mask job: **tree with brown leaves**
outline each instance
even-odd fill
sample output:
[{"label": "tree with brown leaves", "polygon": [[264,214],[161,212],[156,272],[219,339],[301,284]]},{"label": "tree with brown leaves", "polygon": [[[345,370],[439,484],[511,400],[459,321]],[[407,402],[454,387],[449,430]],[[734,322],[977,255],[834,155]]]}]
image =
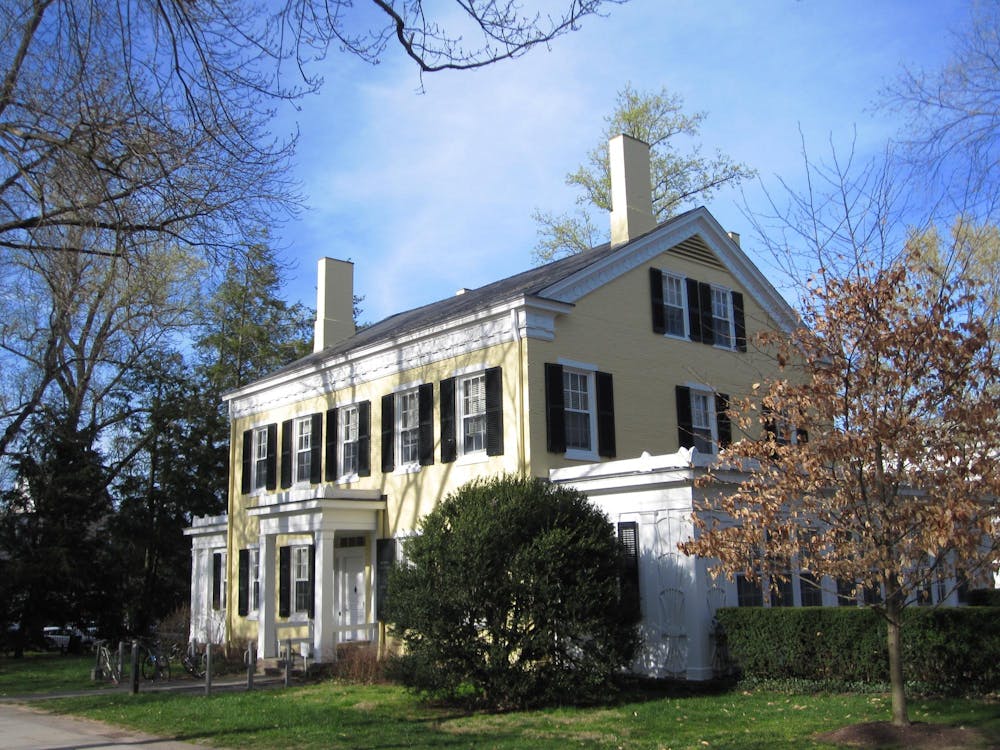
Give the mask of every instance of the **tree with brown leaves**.
[{"label": "tree with brown leaves", "polygon": [[[705,480],[719,489],[734,466],[745,472],[737,485],[715,494],[695,509],[696,534],[683,551],[717,560],[717,569],[731,575],[741,573],[775,589],[788,580],[793,567],[803,572],[802,583],[824,586],[853,601],[867,591],[887,621],[893,723],[908,724],[901,642],[902,611],[932,586],[973,579],[995,569],[1000,538],[1000,453],[996,438],[1000,424],[997,343],[983,314],[992,300],[982,284],[960,270],[942,274],[935,235],[912,234],[898,259],[878,267],[859,263],[850,274],[824,276],[804,297],[802,326],[791,335],[763,335],[761,343],[777,352],[780,375],[756,384],[748,397],[731,401],[731,417],[747,436],[726,450]],[[953,239],[956,246],[970,240],[958,223]]]}]

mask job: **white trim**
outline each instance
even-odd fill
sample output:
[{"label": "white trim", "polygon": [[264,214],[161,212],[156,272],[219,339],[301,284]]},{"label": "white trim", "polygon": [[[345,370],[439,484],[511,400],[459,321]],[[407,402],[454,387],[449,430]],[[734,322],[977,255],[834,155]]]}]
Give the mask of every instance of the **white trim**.
[{"label": "white trim", "polygon": [[561,357],[559,357],[555,363],[567,368],[594,373],[601,369],[595,364],[581,362]]}]

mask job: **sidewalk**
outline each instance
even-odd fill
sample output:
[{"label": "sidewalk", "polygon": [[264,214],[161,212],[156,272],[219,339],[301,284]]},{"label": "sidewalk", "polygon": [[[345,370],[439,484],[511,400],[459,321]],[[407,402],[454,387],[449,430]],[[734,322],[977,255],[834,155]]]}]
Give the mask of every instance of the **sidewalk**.
[{"label": "sidewalk", "polygon": [[7,750],[71,750],[75,749],[102,750],[113,748],[146,748],[158,750],[175,750],[196,749],[205,750],[205,746],[161,738],[124,729],[96,721],[48,713],[22,704],[2,703],[0,708],[0,744]]}]

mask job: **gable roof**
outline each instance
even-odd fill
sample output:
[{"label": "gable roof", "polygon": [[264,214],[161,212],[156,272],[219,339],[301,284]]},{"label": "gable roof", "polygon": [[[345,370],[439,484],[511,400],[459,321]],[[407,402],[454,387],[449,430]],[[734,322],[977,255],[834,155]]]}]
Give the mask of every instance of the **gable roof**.
[{"label": "gable roof", "polygon": [[298,369],[318,365],[328,359],[348,356],[354,351],[398,339],[427,328],[526,297],[571,304],[590,291],[631,270],[668,249],[682,247],[715,259],[751,294],[782,328],[789,330],[795,325],[795,314],[778,292],[726,233],[706,208],[699,207],[673,217],[649,232],[618,247],[605,243],[586,252],[572,255],[436,302],[395,314],[359,331],[353,336],[337,344],[294,361],[262,378],[267,379]]}]

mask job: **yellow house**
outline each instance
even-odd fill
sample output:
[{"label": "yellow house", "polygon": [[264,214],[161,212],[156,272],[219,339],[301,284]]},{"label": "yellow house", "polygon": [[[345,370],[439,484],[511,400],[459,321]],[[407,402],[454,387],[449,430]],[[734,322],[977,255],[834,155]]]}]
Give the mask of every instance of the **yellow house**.
[{"label": "yellow house", "polygon": [[[624,135],[611,141],[614,212],[611,243],[399,315],[356,332],[352,321],[353,265],[328,258],[320,260],[314,353],[226,396],[232,428],[228,515],[196,519],[187,533],[192,539],[192,637],[200,641],[255,640],[262,656],[274,656],[279,640],[301,638],[315,661],[333,661],[338,643],[378,639],[379,606],[386,570],[400,554],[399,541],[418,532],[421,518],[449,493],[477,476],[514,472],[573,482],[614,464],[642,473],[642,455],[711,456],[733,436],[724,408],[728,397],[744,393],[775,365],[747,343],[761,328],[789,330],[796,321],[792,310],[740,247],[738,235],[727,233],[704,207],[656,225],[651,208],[648,146]],[[698,658],[684,668],[694,677],[707,652],[701,643]]]}]

